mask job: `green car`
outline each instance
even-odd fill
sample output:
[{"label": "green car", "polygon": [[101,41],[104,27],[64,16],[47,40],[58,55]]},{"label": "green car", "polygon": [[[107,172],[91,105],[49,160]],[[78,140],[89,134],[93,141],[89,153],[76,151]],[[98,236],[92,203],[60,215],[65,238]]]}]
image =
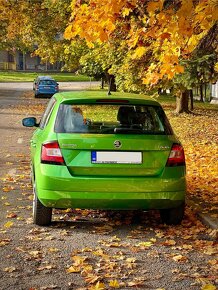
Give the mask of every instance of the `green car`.
[{"label": "green car", "polygon": [[169,224],[180,224],[183,218],[186,187],[185,172],[185,160],[183,148],[176,136],[175,136],[163,110],[159,103],[142,95],[115,93],[109,96],[105,92],[95,91],[72,92],[58,93],[51,98],[39,124],[33,116],[22,120],[25,127],[37,127],[33,134],[31,141],[31,156],[33,191],[34,191],[33,214],[34,223],[41,226],[50,224],[52,219],[52,208],[64,209],[70,208],[115,210],[140,210],[159,209],[162,222]]}]

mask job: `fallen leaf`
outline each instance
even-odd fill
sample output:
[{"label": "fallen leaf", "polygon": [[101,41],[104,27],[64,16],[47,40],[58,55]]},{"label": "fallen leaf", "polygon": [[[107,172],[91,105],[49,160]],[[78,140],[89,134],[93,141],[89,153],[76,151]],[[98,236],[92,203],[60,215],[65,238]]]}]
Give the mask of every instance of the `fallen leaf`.
[{"label": "fallen leaf", "polygon": [[16,218],[17,216],[18,215],[14,213],[10,213],[5,217],[8,218]]},{"label": "fallen leaf", "polygon": [[109,282],[109,286],[113,288],[120,288],[120,286],[117,280],[112,280]]},{"label": "fallen leaf", "polygon": [[202,286],[201,290],[216,290],[216,287],[212,284],[207,284],[203,286]]},{"label": "fallen leaf", "polygon": [[77,266],[73,266],[69,267],[66,271],[68,273],[79,273],[81,270],[81,268]]},{"label": "fallen leaf", "polygon": [[4,224],[5,229],[6,228],[11,228],[9,227],[13,226],[14,223],[10,221],[8,221],[8,222]]},{"label": "fallen leaf", "polygon": [[3,246],[8,245],[9,244],[11,240],[9,239],[1,239],[0,242],[0,247]]},{"label": "fallen leaf", "polygon": [[167,240],[163,242],[163,245],[167,246],[171,246],[176,245],[176,241],[174,240]]},{"label": "fallen leaf", "polygon": [[177,256],[173,256],[172,259],[177,262],[183,262],[187,261],[187,257],[180,255],[175,255]]},{"label": "fallen leaf", "polygon": [[17,270],[16,269],[16,268],[11,266],[11,267],[4,268],[4,271],[7,272],[11,273]]},{"label": "fallen leaf", "polygon": [[54,269],[57,267],[54,265],[46,265],[44,266],[38,267],[37,270],[40,271]]},{"label": "fallen leaf", "polygon": [[89,288],[87,289],[92,290],[102,290],[106,289],[105,286],[105,284],[100,282],[97,282],[97,284],[93,286],[92,286]]},{"label": "fallen leaf", "polygon": [[136,245],[138,247],[146,247],[144,248],[149,247],[150,247],[154,244],[153,243],[148,241],[149,242],[141,242]]},{"label": "fallen leaf", "polygon": [[84,263],[87,259],[87,257],[75,256],[73,256],[72,259],[74,261],[74,265],[76,266],[80,266],[84,264]]}]

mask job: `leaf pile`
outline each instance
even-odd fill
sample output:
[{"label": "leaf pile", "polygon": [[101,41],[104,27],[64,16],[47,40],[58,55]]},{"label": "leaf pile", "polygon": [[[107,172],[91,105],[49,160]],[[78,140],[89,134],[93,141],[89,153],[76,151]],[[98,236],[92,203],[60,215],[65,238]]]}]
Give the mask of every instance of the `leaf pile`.
[{"label": "leaf pile", "polygon": [[218,125],[218,111],[214,110],[196,110],[196,114],[186,114],[176,115],[171,112],[168,112],[169,118],[175,132],[177,134],[183,145],[185,150],[187,170],[187,182],[189,194],[199,197],[205,202],[211,203],[215,205],[218,201],[218,135],[217,131]]}]

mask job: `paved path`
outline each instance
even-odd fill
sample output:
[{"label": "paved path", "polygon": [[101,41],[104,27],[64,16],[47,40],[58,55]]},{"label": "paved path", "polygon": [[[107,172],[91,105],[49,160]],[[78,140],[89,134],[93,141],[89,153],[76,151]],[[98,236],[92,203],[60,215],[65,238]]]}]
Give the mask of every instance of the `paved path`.
[{"label": "paved path", "polygon": [[[96,81],[93,81],[89,82],[59,82],[59,85],[60,91],[64,91],[67,90],[67,91],[71,90],[75,90],[90,89],[98,88],[100,87],[100,83]],[[31,82],[4,82],[6,83],[1,82],[0,85],[0,90],[15,90],[19,91],[32,90],[33,88],[33,83]]]}]

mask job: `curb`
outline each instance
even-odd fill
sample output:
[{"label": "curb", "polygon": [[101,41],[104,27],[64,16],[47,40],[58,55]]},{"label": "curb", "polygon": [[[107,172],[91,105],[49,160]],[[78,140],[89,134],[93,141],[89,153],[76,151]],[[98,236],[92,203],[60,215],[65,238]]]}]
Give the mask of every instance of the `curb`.
[{"label": "curb", "polygon": [[211,216],[211,215],[207,213],[203,213],[197,212],[197,215],[203,224],[207,226],[212,229],[218,229],[218,218],[215,218]]},{"label": "curb", "polygon": [[[200,199],[193,197],[187,196],[186,199],[186,204],[191,207],[196,214],[200,221],[209,228],[217,230],[218,228],[218,221],[217,212],[215,213],[214,211],[209,212],[205,212],[205,209],[202,207],[203,203]],[[216,214],[216,217],[215,215]]]}]

